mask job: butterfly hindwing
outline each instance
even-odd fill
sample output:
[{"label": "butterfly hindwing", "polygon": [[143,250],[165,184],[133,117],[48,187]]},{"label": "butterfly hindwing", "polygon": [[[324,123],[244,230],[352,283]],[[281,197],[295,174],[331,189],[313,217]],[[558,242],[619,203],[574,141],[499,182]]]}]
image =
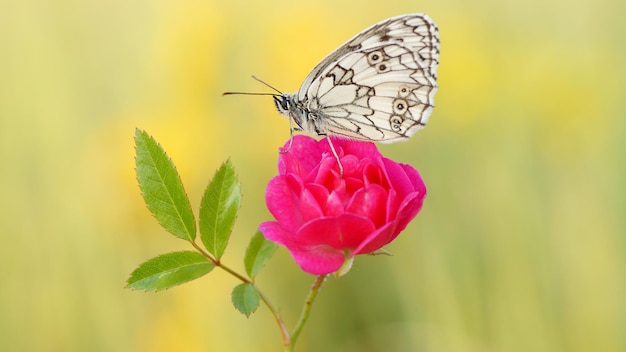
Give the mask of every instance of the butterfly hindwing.
[{"label": "butterfly hindwing", "polygon": [[439,51],[438,27],[424,14],[412,14],[395,17],[374,25],[360,33],[322,60],[308,76],[297,95],[298,104],[315,116],[316,133],[342,135],[350,138],[388,143],[405,140],[425,125],[434,105]]}]

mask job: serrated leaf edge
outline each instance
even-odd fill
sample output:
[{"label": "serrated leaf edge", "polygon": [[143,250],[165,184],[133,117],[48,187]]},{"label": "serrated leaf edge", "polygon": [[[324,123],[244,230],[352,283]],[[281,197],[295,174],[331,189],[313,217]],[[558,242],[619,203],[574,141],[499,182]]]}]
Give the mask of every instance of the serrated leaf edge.
[{"label": "serrated leaf edge", "polygon": [[[189,197],[185,189],[178,171],[175,164],[159,142],[147,132],[136,127],[135,140],[135,155],[134,159],[135,163],[135,177],[140,189],[140,193],[146,207],[150,213],[165,230],[176,237],[189,241],[194,241],[196,233],[195,224],[196,222]],[[137,169],[138,162],[137,158],[138,152],[137,153],[138,147],[137,143],[139,135],[152,141],[163,154],[173,169],[176,175],[178,183],[180,186],[185,197],[187,208],[191,215],[194,228],[190,230],[183,218],[180,208],[174,205],[176,204],[168,187],[165,186],[170,202],[178,215],[177,220],[181,222],[186,231],[186,237],[184,238],[179,236],[166,227],[162,220],[159,219],[151,208],[146,200],[146,193],[142,184],[143,184],[139,179],[139,175]],[[153,155],[148,151],[150,158],[153,162],[153,168],[156,169],[159,176],[159,180],[153,181],[165,185],[161,170],[154,161]],[[171,218],[176,218],[167,214]],[[145,145],[145,141],[141,141]]]}]

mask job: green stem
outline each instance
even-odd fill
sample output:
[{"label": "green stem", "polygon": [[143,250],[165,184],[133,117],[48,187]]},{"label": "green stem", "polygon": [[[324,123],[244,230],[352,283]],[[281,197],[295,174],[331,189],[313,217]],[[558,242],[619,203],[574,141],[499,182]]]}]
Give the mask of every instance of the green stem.
[{"label": "green stem", "polygon": [[291,338],[290,344],[286,347],[285,351],[293,352],[295,345],[300,334],[303,328],[309,317],[311,308],[314,301],[318,293],[329,275],[319,275],[316,279],[311,288],[304,305],[299,319],[293,331]]},{"label": "green stem", "polygon": [[260,298],[274,317],[279,327],[284,346],[289,346],[290,342],[290,336],[288,330],[278,312],[269,301],[261,292],[252,281],[241,275],[223,264],[218,260],[214,258],[202,248],[193,241],[190,241],[193,247],[212,262],[216,267],[219,267],[223,270],[234,276],[244,283],[250,284],[254,286],[259,294]]},{"label": "green stem", "polygon": [[269,301],[261,292],[257,287],[257,291],[259,294],[261,299],[264,303],[275,319],[280,331],[283,343],[283,346],[288,346],[290,343],[290,335],[288,330],[278,312],[272,305]]},{"label": "green stem", "polygon": [[234,276],[240,280],[245,283],[252,284],[254,283],[250,281],[250,280],[231,269],[223,264],[218,260],[214,258],[208,253],[204,251],[201,247],[191,240],[190,242],[194,248],[211,261],[216,267],[220,267],[223,270]]}]

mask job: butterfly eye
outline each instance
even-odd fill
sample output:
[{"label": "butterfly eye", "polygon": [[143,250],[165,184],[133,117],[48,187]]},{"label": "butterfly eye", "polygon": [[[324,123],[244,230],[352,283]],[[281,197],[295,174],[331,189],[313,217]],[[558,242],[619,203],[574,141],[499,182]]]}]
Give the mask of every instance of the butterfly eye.
[{"label": "butterfly eye", "polygon": [[401,124],[402,124],[404,120],[401,116],[395,115],[394,115],[390,117],[390,125],[393,131],[400,132],[401,130]]},{"label": "butterfly eye", "polygon": [[384,63],[380,63],[376,65],[376,69],[378,73],[383,73],[387,72],[391,70],[391,67],[388,65]]},{"label": "butterfly eye", "polygon": [[402,99],[394,99],[392,103],[393,105],[393,112],[399,115],[403,115],[406,112],[408,108],[408,104],[406,100]]},{"label": "butterfly eye", "polygon": [[400,97],[405,98],[410,94],[410,89],[408,86],[404,85],[400,87],[398,94]]},{"label": "butterfly eye", "polygon": [[277,108],[280,113],[284,114],[290,111],[289,102],[287,96],[282,95],[284,96],[274,96],[274,101]]},{"label": "butterfly eye", "polygon": [[377,50],[370,53],[367,56],[368,63],[373,66],[380,63],[384,60],[384,56],[382,52]]}]

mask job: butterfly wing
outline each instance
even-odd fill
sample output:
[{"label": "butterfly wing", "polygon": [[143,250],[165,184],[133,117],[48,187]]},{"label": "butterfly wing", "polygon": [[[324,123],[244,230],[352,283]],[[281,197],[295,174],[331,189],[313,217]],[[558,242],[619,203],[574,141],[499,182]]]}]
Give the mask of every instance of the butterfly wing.
[{"label": "butterfly wing", "polygon": [[434,106],[434,96],[437,89],[437,70],[439,54],[439,41],[437,25],[425,14],[409,14],[391,18],[371,26],[348,41],[322,60],[307,77],[297,95],[299,103],[309,111],[318,131],[325,134],[341,135],[349,138],[390,143],[407,139],[426,124]]}]

